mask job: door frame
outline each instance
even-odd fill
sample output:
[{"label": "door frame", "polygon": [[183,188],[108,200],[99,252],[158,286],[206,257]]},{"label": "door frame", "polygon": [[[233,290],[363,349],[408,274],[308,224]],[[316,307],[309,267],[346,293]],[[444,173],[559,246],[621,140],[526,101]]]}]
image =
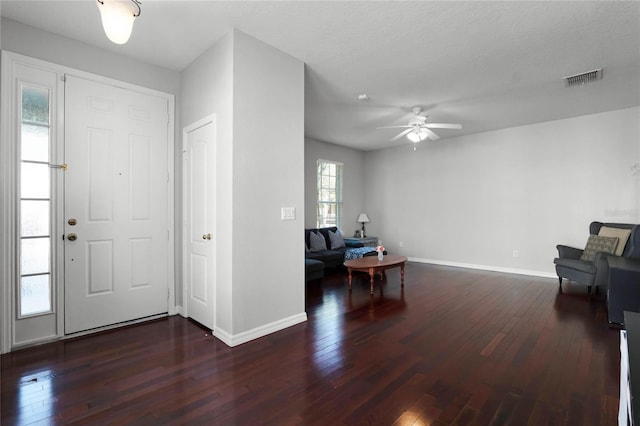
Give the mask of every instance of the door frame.
[{"label": "door frame", "polygon": [[[167,135],[168,140],[167,155],[167,196],[168,240],[167,251],[168,315],[176,315],[175,290],[175,161],[175,95],[65,66],[3,50],[1,65],[0,117],[2,125],[0,135],[5,143],[0,143],[0,166],[2,181],[0,185],[0,277],[0,354],[9,352],[13,349],[52,340],[64,339],[64,249],[62,245],[62,235],[64,228],[59,222],[64,219],[61,215],[64,199],[63,186],[58,184],[55,189],[56,204],[53,210],[52,236],[58,242],[53,246],[52,263],[55,269],[52,276],[55,281],[54,303],[56,319],[56,335],[24,342],[15,342],[16,303],[15,303],[17,262],[15,237],[18,230],[18,224],[16,216],[17,192],[15,187],[17,168],[17,160],[12,142],[18,131],[15,118],[16,104],[13,83],[15,79],[14,66],[19,64],[56,73],[59,84],[58,97],[55,101],[58,107],[57,122],[57,143],[56,152],[62,153],[64,146],[64,75],[72,75],[92,81],[167,99],[168,112]],[[62,178],[55,178],[58,183]]]},{"label": "door frame", "polygon": [[[187,186],[189,181],[187,174],[188,170],[184,163],[187,161],[188,145],[188,134],[210,123],[214,124],[214,130],[217,123],[216,118],[216,114],[212,113],[184,127],[182,133],[182,197],[181,201],[182,205],[182,298],[182,316],[188,318],[188,288],[187,281],[188,249],[187,251],[189,235],[187,231],[189,218],[189,207],[185,200],[188,190]],[[214,270],[213,280],[214,312],[213,323],[214,327],[213,332],[217,325],[215,313],[216,277]],[[217,253],[217,238],[213,238],[212,242],[214,245],[213,253]]]}]

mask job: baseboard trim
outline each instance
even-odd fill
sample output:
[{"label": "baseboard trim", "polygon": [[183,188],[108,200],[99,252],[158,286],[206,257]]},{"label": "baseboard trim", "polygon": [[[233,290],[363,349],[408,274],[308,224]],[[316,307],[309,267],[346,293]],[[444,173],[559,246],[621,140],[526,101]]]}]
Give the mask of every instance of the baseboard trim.
[{"label": "baseboard trim", "polygon": [[267,335],[284,329],[303,322],[307,321],[307,314],[304,312],[299,314],[286,318],[234,335],[229,333],[222,329],[218,328],[213,331],[213,335],[231,348]]},{"label": "baseboard trim", "polygon": [[54,334],[54,335],[47,336],[22,342],[12,345],[11,352],[19,349],[31,347],[49,343],[60,340],[65,338],[60,336]]},{"label": "baseboard trim", "polygon": [[531,276],[545,278],[557,278],[556,274],[547,272],[512,268],[474,264],[447,261],[430,259],[408,257],[408,260],[413,262],[455,267],[480,270],[497,272],[521,275]]}]

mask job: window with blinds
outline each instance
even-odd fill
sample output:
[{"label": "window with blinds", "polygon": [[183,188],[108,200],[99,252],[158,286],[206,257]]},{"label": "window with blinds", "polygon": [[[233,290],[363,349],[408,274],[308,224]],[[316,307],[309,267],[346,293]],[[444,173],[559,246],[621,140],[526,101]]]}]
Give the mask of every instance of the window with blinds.
[{"label": "window with blinds", "polygon": [[317,167],[317,228],[324,227],[335,226],[341,229],[343,203],[342,196],[342,182],[343,164],[324,160],[317,160]]}]

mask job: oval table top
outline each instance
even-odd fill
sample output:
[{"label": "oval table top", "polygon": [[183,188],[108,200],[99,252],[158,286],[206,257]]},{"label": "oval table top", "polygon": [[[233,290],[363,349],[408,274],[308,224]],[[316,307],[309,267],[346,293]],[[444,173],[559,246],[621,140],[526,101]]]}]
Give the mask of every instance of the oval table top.
[{"label": "oval table top", "polygon": [[401,264],[407,261],[407,258],[404,256],[390,255],[385,255],[382,260],[378,260],[378,256],[365,256],[361,258],[349,260],[343,263],[345,267],[356,269],[361,268],[380,267],[396,265]]}]

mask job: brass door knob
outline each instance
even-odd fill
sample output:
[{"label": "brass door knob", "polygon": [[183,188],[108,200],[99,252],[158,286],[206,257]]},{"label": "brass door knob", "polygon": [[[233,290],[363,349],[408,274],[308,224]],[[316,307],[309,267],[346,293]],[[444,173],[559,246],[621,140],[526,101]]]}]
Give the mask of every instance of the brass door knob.
[{"label": "brass door knob", "polygon": [[77,238],[77,234],[73,233],[69,233],[67,236],[67,239],[70,241],[75,241]]},{"label": "brass door knob", "polygon": [[68,224],[71,226],[75,226],[77,224],[77,220],[75,218],[71,218],[68,220]]},{"label": "brass door knob", "polygon": [[210,233],[203,235],[202,238],[207,240],[211,240],[212,236],[211,237],[211,233]]}]

